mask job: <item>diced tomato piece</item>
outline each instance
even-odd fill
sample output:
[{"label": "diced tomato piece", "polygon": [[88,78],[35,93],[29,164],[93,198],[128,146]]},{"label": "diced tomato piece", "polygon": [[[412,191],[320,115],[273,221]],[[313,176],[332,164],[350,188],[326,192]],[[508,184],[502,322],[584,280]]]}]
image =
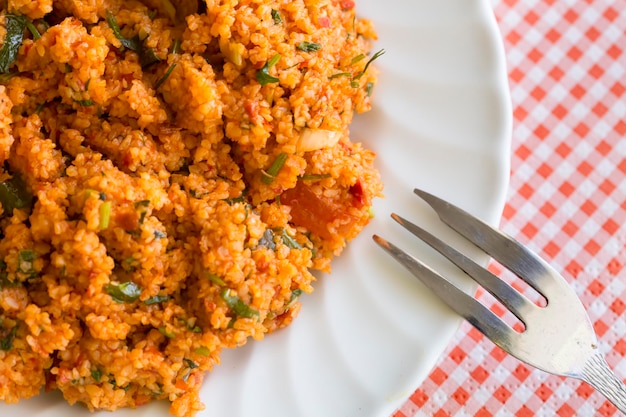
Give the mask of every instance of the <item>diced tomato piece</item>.
[{"label": "diced tomato piece", "polygon": [[325,28],[329,28],[330,26],[330,18],[326,17],[328,16],[323,16],[318,18],[318,22],[319,26]]},{"label": "diced tomato piece", "polygon": [[[346,201],[343,205],[329,198],[317,195],[310,187],[300,181],[294,188],[285,191],[281,196],[281,203],[291,207],[291,219],[295,225],[304,227],[323,238],[329,239],[336,235],[341,235],[351,229],[356,219],[348,212],[349,206],[353,206],[353,201]],[[334,231],[329,230],[328,225],[337,220],[338,228]]]},{"label": "diced tomato piece", "polygon": [[341,0],[340,5],[343,10],[350,10],[354,8],[355,4],[356,3],[352,0]]},{"label": "diced tomato piece", "polygon": [[175,385],[176,388],[180,390],[187,390],[188,388],[188,384],[181,378],[177,378],[174,385]]},{"label": "diced tomato piece", "polygon": [[359,178],[356,183],[352,186],[351,186],[349,190],[351,194],[354,198],[354,203],[355,207],[360,208],[364,207],[367,203],[367,196],[363,187],[362,181]]}]

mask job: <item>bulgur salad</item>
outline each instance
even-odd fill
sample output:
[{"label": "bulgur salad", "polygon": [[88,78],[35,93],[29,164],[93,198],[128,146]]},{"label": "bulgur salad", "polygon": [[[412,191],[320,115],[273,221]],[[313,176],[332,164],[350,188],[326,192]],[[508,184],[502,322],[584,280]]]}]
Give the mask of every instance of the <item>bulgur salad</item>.
[{"label": "bulgur salad", "polygon": [[70,404],[81,403],[91,410],[116,410],[166,398],[174,416],[192,416],[204,407],[197,393],[207,372],[218,363],[221,350],[242,345],[290,324],[300,309],[298,297],[313,290],[311,270],[330,271],[330,263],[370,220],[372,199],[382,194],[382,184],[373,163],[375,154],[349,139],[349,126],[354,114],[369,111],[376,72],[371,63],[383,53],[370,50],[376,36],[371,22],[357,17],[353,0],[130,0],[7,0],[0,8],[0,353],[0,399],[10,404],[36,395],[43,390],[59,390]]}]

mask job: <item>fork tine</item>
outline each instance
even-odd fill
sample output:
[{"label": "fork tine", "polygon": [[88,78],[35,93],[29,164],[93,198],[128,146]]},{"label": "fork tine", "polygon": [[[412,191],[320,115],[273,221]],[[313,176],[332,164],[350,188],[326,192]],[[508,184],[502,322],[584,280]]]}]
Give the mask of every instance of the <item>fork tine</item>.
[{"label": "fork tine", "polygon": [[525,317],[532,311],[537,310],[537,306],[504,281],[489,271],[441,240],[422,228],[394,213],[391,217],[402,226],[409,231],[432,247],[448,259],[465,272],[489,292],[514,314],[520,321],[525,322]]},{"label": "fork tine", "polygon": [[510,346],[518,340],[519,334],[474,298],[462,291],[449,281],[429,267],[378,235],[373,235],[374,241],[406,268],[432,291],[450,308],[465,319],[505,351],[510,352]]},{"label": "fork tine", "polygon": [[557,294],[567,285],[565,281],[559,283],[553,278],[558,276],[544,261],[516,240],[498,230],[456,206],[429,193],[419,189],[414,189],[414,192],[431,206],[442,221],[487,253],[526,282],[547,299]]}]

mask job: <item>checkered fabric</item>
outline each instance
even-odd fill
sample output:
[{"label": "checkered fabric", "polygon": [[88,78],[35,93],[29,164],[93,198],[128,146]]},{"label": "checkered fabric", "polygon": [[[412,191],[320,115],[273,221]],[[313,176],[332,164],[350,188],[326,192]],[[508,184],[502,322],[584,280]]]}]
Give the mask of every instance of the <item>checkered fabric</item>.
[{"label": "checkered fabric", "polygon": [[[626,0],[492,0],[505,45],[514,113],[511,180],[501,225],[504,230],[532,248],[565,276],[586,306],[609,364],[626,379],[626,169]],[[619,416],[614,406],[586,384],[575,380],[553,376],[531,368],[504,353],[465,322],[428,377],[395,413],[393,417],[496,416]],[[484,293],[479,297],[488,303],[492,303]],[[497,265],[491,265],[492,270],[501,271]]]}]

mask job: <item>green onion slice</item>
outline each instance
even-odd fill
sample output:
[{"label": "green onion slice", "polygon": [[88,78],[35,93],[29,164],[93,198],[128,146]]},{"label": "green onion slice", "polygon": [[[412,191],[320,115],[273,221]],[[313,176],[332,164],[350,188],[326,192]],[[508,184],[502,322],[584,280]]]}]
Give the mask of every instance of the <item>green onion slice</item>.
[{"label": "green onion slice", "polygon": [[233,310],[237,316],[247,318],[259,318],[259,312],[255,310],[248,305],[243,302],[237,295],[232,295],[230,289],[227,288],[221,291],[221,297],[225,302],[229,308]]},{"label": "green onion slice", "polygon": [[263,171],[262,181],[266,184],[271,184],[280,171],[284,165],[288,157],[287,153],[280,153],[276,158],[267,171]]}]

